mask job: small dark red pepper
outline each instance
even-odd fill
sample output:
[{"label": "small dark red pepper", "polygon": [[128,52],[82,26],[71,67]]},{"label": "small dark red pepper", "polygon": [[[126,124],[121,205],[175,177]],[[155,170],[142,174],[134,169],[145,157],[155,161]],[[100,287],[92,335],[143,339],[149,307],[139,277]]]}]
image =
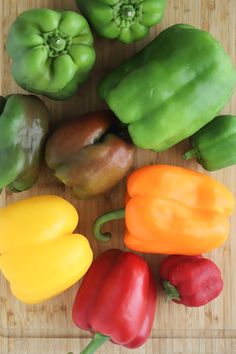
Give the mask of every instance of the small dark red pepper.
[{"label": "small dark red pepper", "polygon": [[205,305],[217,297],[221,292],[223,288],[223,280],[219,269],[211,260],[204,258],[200,255],[196,256],[190,256],[172,255],[165,258],[161,263],[159,273],[162,280],[162,284],[168,299],[180,304],[191,307],[199,307]]},{"label": "small dark red pepper", "polygon": [[103,344],[106,340],[110,340],[114,343],[122,345],[128,348],[135,348],[141,346],[149,337],[153,323],[156,305],[156,285],[151,271],[144,259],[137,255],[116,249],[111,249],[101,254],[94,262],[84,278],[75,300],[72,313],[73,319],[76,325],[82,329],[87,330],[95,334],[93,339],[85,349],[80,353],[87,354],[91,354],[95,352],[99,346]]}]

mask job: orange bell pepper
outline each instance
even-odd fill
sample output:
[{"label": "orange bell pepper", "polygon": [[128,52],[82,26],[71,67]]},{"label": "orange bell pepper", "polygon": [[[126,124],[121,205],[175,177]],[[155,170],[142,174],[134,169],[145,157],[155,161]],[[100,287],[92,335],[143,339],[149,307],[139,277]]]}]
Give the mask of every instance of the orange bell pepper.
[{"label": "orange bell pepper", "polygon": [[132,250],[149,253],[193,255],[206,252],[218,247],[224,243],[229,233],[229,216],[233,211],[235,204],[234,197],[228,189],[212,178],[203,174],[175,166],[161,165],[153,165],[140,168],[132,173],[128,178],[127,187],[126,208],[103,215],[95,221],[93,231],[96,238],[102,241],[107,241],[112,236],[108,233],[103,234],[100,229],[104,223],[125,217],[126,227],[124,238],[125,245]]}]

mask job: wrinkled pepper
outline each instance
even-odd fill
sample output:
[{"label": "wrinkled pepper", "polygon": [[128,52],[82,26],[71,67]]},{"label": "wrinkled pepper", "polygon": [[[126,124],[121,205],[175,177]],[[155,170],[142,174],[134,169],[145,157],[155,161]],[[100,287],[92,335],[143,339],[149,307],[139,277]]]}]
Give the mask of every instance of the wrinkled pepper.
[{"label": "wrinkled pepper", "polygon": [[236,164],[236,116],[227,115],[225,116],[219,116],[209,123],[199,131],[191,137],[191,141],[192,149],[186,152],[183,156],[186,161],[194,157],[197,158],[198,162],[208,171],[214,171]]},{"label": "wrinkled pepper", "polygon": [[197,29],[190,25],[178,24],[166,29],[140,52],[105,77],[99,88],[100,95],[106,102],[110,108],[122,122],[127,125],[132,141],[139,147],[156,151],[164,151],[193,134],[213,119],[224,106],[231,96],[236,85],[236,71],[230,59],[219,42],[207,32]]},{"label": "wrinkled pepper", "polygon": [[122,42],[128,44],[138,40],[140,40],[147,36],[151,27],[159,23],[163,17],[166,5],[166,0],[90,0],[76,0],[76,2],[82,12],[89,21],[97,33],[106,38],[111,39],[117,39]]},{"label": "wrinkled pepper", "polygon": [[12,60],[12,74],[15,81],[23,88],[28,91],[44,95],[53,99],[60,100],[66,99],[72,96],[76,91],[79,85],[83,83],[87,78],[95,62],[95,51],[93,45],[93,38],[86,19],[78,13],[70,11],[56,11],[44,8],[42,9],[32,9],[20,14],[12,25],[9,34],[7,42],[7,51]]},{"label": "wrinkled pepper", "polygon": [[162,284],[168,300],[172,300],[177,303],[192,307],[198,307],[203,306],[218,297],[223,289],[223,281],[220,270],[210,259],[204,258],[201,255],[195,256],[172,255],[165,258],[161,263],[159,271],[159,274],[162,280]]},{"label": "wrinkled pepper", "polygon": [[92,261],[93,255],[87,239],[83,235],[73,233],[78,223],[78,214],[75,208],[68,202],[62,198],[55,196],[38,196],[17,202],[0,209],[0,269],[5,277],[10,283],[11,290],[15,297],[25,303],[32,304],[41,302],[59,294],[77,282],[87,271]]},{"label": "wrinkled pepper", "polygon": [[134,254],[116,249],[110,249],[99,256],[94,262],[85,276],[76,296],[72,312],[72,316],[75,323],[79,328],[89,331],[95,334],[93,339],[85,349],[80,353],[87,354],[91,354],[95,352],[100,345],[109,340],[116,344],[122,345],[128,348],[136,348],[145,343],[149,336],[152,328],[155,313],[157,292],[154,278],[148,265],[143,258]]},{"label": "wrinkled pepper", "polygon": [[117,123],[111,111],[101,111],[87,114],[76,120],[70,122],[56,130],[48,140],[46,148],[46,161],[48,165],[54,172],[56,177],[68,186],[71,186],[76,197],[80,199],[88,199],[96,196],[106,191],[118,183],[126,174],[132,165],[134,154],[134,147],[123,139],[122,132]]},{"label": "wrinkled pepper", "polygon": [[46,106],[37,96],[15,94],[4,98],[0,96],[0,168],[0,189],[7,187],[12,191],[24,191],[32,187],[37,181],[44,145],[49,129],[49,113]]},{"label": "wrinkled pepper", "polygon": [[133,172],[128,178],[126,204],[125,208],[105,214],[97,219],[94,224],[93,231],[96,238],[101,241],[108,241],[112,235],[100,232],[102,225],[109,221],[125,218],[126,228],[124,238],[125,245],[129,248],[140,252],[151,253],[171,254],[194,255],[207,252],[222,245],[228,237],[229,231],[229,216],[233,211],[235,203],[234,197],[228,189],[210,177],[197,172],[174,166],[160,165],[144,166]]}]

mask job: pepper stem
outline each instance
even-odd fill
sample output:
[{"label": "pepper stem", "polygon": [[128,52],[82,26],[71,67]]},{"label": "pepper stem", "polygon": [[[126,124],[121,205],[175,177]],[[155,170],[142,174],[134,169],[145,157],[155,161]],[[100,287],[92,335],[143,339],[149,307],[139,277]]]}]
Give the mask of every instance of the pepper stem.
[{"label": "pepper stem", "polygon": [[86,347],[86,348],[81,351],[80,354],[92,354],[96,352],[99,347],[103,345],[103,343],[110,339],[109,337],[99,333],[96,333],[93,338],[90,342]]},{"label": "pepper stem", "polygon": [[198,154],[196,150],[194,149],[192,149],[183,154],[183,156],[184,160],[188,160],[192,158],[197,158],[198,156]]},{"label": "pepper stem", "polygon": [[131,19],[135,16],[135,12],[136,13],[134,8],[133,5],[125,5],[124,7],[123,5],[122,11],[122,15],[124,18]]},{"label": "pepper stem", "polygon": [[58,30],[54,30],[54,31],[43,33],[44,43],[45,45],[48,49],[48,53],[49,57],[53,58],[67,53],[68,52],[71,45],[72,41],[71,37],[66,34],[61,32]]},{"label": "pepper stem", "polygon": [[54,37],[53,39],[52,37],[50,44],[52,48],[56,51],[61,51],[65,49],[66,45],[66,40],[62,38],[58,37]]},{"label": "pepper stem", "polygon": [[102,233],[101,228],[106,222],[122,219],[126,218],[125,217],[125,208],[124,210],[123,208],[118,210],[107,213],[101,216],[94,222],[93,229],[93,234],[97,240],[101,241],[102,242],[106,242],[110,240],[112,236],[110,232],[104,233]]},{"label": "pepper stem", "polygon": [[180,301],[180,295],[176,287],[172,285],[169,281],[165,280],[163,282],[163,287],[166,294],[166,297],[167,303],[169,299],[170,300]]}]

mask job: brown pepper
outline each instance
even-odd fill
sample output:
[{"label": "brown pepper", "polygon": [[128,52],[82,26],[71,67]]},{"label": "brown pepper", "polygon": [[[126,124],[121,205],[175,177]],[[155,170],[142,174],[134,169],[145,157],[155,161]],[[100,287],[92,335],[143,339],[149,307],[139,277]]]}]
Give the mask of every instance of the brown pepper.
[{"label": "brown pepper", "polygon": [[135,149],[133,145],[119,136],[122,130],[119,126],[112,112],[108,111],[100,111],[84,115],[78,119],[70,122],[56,130],[49,139],[46,148],[46,161],[49,167],[54,170],[55,176],[59,179],[66,185],[72,187],[75,194],[79,199],[88,199],[103,193],[117,184],[126,174],[132,165]]}]

